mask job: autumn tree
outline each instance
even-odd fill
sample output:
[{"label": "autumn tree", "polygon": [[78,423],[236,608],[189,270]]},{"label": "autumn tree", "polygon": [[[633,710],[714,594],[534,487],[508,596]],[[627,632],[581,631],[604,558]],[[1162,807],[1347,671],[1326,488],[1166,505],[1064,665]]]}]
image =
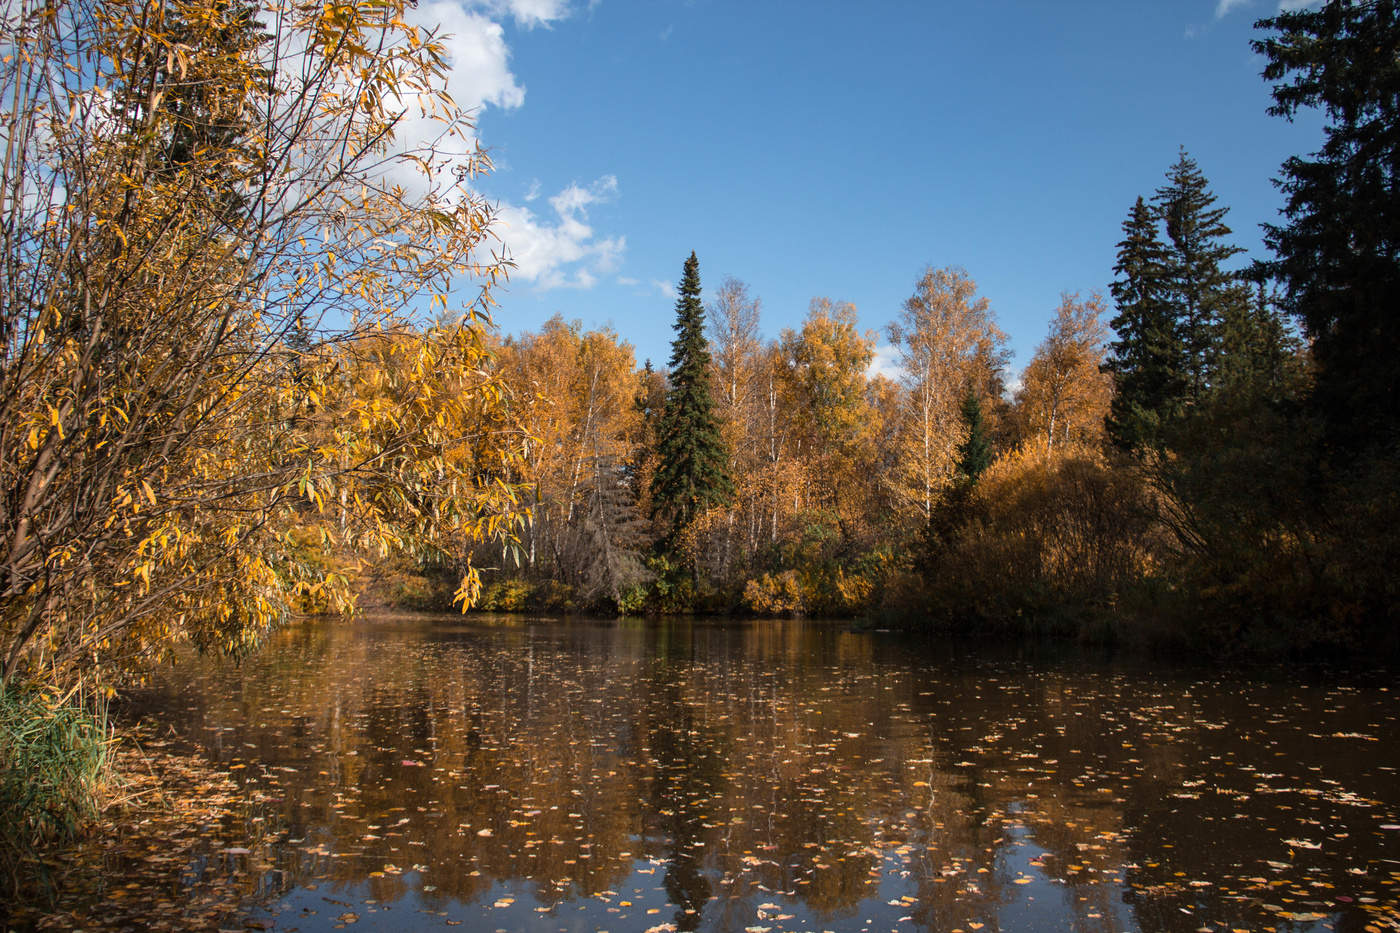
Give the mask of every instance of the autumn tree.
[{"label": "autumn tree", "polygon": [[1055,442],[1076,440],[1088,444],[1102,436],[1112,390],[1111,377],[1101,369],[1108,332],[1103,317],[1107,305],[1098,292],[1081,302],[1076,294],[1062,295],[1048,334],[1025,369],[1016,402],[1024,436],[1044,436],[1048,450],[1053,451]]},{"label": "autumn tree", "polygon": [[526,570],[595,592],[617,588],[611,584],[598,588],[595,563],[601,539],[607,550],[615,550],[623,538],[635,545],[635,498],[627,477],[642,412],[635,406],[636,376],[632,348],[609,329],[584,331],[580,322],[567,322],[556,314],[538,332],[507,339],[500,353],[504,377],[513,388],[516,417],[530,439],[521,484],[527,491],[533,519],[524,534]]},{"label": "autumn tree", "polygon": [[633,433],[631,439],[632,454],[626,465],[629,488],[645,514],[651,514],[649,504],[651,480],[654,473],[659,426],[664,409],[667,388],[665,374],[656,370],[649,357],[635,375],[632,408],[635,414]]},{"label": "autumn tree", "polygon": [[721,412],[733,421],[740,421],[738,412],[745,408],[755,391],[754,371],[761,346],[759,334],[760,300],[750,297],[747,284],[731,277],[725,279],[716,292],[714,300],[707,310]]},{"label": "autumn tree", "polygon": [[[329,554],[420,552],[508,533],[520,516],[508,477],[511,442],[481,461],[459,432],[499,423],[480,415],[503,398],[482,340],[502,263],[483,259],[493,212],[468,183],[490,164],[469,146],[471,123],[444,92],[445,56],[436,33],[411,25],[407,4],[386,0],[328,6],[296,0],[257,7],[201,0],[87,4],[22,2],[6,12],[0,85],[8,104],[0,180],[5,219],[0,239],[0,681],[37,674],[71,682],[187,641],[241,651],[306,600],[346,609],[354,603],[347,572]],[[396,135],[403,121],[421,117],[438,124],[444,149],[418,149]],[[425,330],[412,324],[419,308],[446,309],[456,288],[454,327]],[[472,599],[476,576],[467,570],[458,595]],[[413,165],[414,192],[393,182]]]},{"label": "autumn tree", "polygon": [[801,440],[795,436],[796,426],[791,414],[796,395],[791,377],[789,358],[782,343],[774,341],[765,346],[760,358],[758,371],[761,394],[760,430],[763,465],[761,494],[766,504],[764,511],[768,544],[776,544],[783,533],[788,518],[799,506],[801,495]]},{"label": "autumn tree", "polygon": [[726,577],[736,556],[751,557],[759,541],[761,520],[764,512],[763,476],[762,409],[763,404],[762,345],[759,334],[760,300],[750,297],[747,285],[731,276],[721,284],[707,313],[714,352],[715,384],[719,389],[717,411],[729,456],[736,489],[725,519],[719,573]]},{"label": "autumn tree", "polygon": [[675,544],[685,526],[706,509],[726,504],[734,491],[720,425],[714,413],[709,348],[705,333],[698,260],[693,251],[684,264],[676,305],[675,337],[670,361],[669,386],[659,427],[655,470],[650,487],[652,515],[665,523],[667,540]]},{"label": "autumn tree", "polygon": [[791,425],[789,443],[804,469],[803,487],[807,506],[827,510],[840,522],[844,536],[852,535],[860,504],[862,480],[869,476],[863,449],[869,427],[869,411],[865,391],[866,373],[874,354],[874,334],[859,331],[855,305],[814,297],[800,330],[784,329],[779,340],[782,388]]},{"label": "autumn tree", "polygon": [[580,595],[587,603],[604,597],[615,607],[622,608],[627,591],[648,581],[651,576],[644,563],[643,553],[650,543],[645,523],[637,507],[624,469],[616,459],[607,455],[598,455],[590,459],[587,472],[588,482],[580,534],[579,566],[576,575]]},{"label": "autumn tree", "polygon": [[964,269],[925,269],[898,320],[888,328],[889,337],[898,351],[902,378],[907,393],[898,465],[892,481],[903,512],[925,525],[931,516],[941,490],[953,481],[958,446],[966,438],[959,412],[970,386],[980,396],[999,394],[1002,371],[1007,360],[1006,335],[999,329],[987,298],[978,296],[975,283]]}]

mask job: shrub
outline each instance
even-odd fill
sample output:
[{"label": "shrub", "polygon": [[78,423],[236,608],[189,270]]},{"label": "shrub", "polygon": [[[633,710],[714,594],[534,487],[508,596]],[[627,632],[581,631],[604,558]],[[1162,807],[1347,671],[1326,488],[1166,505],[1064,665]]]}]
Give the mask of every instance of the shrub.
[{"label": "shrub", "polygon": [[507,578],[493,581],[484,585],[476,607],[478,610],[492,612],[522,612],[528,610],[534,588],[528,581],[518,578]]},{"label": "shrub", "polygon": [[1114,468],[1098,450],[1061,444],[1053,452],[1041,441],[1031,441],[995,462],[972,489],[950,497],[942,527],[929,541],[923,569],[929,608],[936,621],[946,626],[1005,626],[1056,630],[1079,635],[1098,625],[1105,613],[1158,568],[1163,544],[1148,489],[1133,470]]},{"label": "shrub", "polygon": [[767,616],[796,615],[804,611],[803,587],[796,571],[788,570],[774,574],[765,572],[760,578],[747,581],[743,595],[743,604],[755,614]]}]

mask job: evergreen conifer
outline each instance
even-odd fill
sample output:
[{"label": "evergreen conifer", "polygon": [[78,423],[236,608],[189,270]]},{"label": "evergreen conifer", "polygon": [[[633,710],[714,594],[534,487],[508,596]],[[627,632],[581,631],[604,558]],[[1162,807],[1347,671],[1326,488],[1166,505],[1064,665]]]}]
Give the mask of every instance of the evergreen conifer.
[{"label": "evergreen conifer", "polygon": [[968,434],[958,449],[959,457],[957,471],[960,481],[969,485],[975,484],[980,475],[992,464],[993,454],[989,433],[982,412],[981,402],[975,390],[969,389],[962,404],[961,415]]},{"label": "evergreen conifer", "polygon": [[1262,75],[1274,83],[1271,113],[1291,120],[1301,108],[1323,108],[1328,120],[1323,148],[1312,156],[1289,158],[1277,183],[1287,197],[1284,225],[1266,227],[1266,241],[1278,256],[1268,270],[1284,284],[1283,306],[1302,323],[1317,364],[1315,404],[1326,425],[1330,445],[1340,450],[1384,449],[1400,441],[1400,0],[1331,0],[1318,8],[1284,12],[1256,24],[1277,34],[1252,45],[1268,62]]},{"label": "evergreen conifer", "polygon": [[1253,283],[1253,295],[1250,301],[1231,308],[1221,322],[1218,369],[1215,380],[1219,391],[1235,395],[1275,402],[1283,400],[1296,388],[1300,371],[1298,341],[1278,308],[1278,296],[1271,288],[1263,267],[1257,264],[1246,273]]},{"label": "evergreen conifer", "polygon": [[1110,322],[1118,338],[1109,345],[1109,355],[1103,367],[1114,375],[1115,391],[1106,425],[1109,437],[1120,449],[1131,450],[1158,445],[1161,427],[1178,413],[1183,392],[1183,355],[1169,293],[1166,250],[1158,236],[1156,216],[1140,196],[1122,226],[1124,237],[1119,246],[1111,291],[1118,313]]},{"label": "evergreen conifer", "polygon": [[1158,190],[1153,203],[1169,237],[1166,252],[1166,281],[1182,355],[1185,396],[1187,401],[1199,400],[1209,390],[1220,367],[1221,331],[1227,319],[1240,320],[1249,313],[1249,294],[1237,274],[1225,270],[1221,265],[1245,250],[1226,242],[1232,231],[1223,221],[1229,208],[1216,206],[1216,200],[1196,162],[1182,149],[1176,164],[1169,170],[1167,184]]},{"label": "evergreen conifer", "polygon": [[676,305],[675,337],[670,362],[669,384],[658,430],[656,467],[650,487],[652,515],[667,524],[666,542],[673,547],[682,531],[701,511],[727,503],[735,491],[718,420],[715,414],[710,375],[710,356],[704,330],[704,319],[698,261],[693,251],[684,264]]}]

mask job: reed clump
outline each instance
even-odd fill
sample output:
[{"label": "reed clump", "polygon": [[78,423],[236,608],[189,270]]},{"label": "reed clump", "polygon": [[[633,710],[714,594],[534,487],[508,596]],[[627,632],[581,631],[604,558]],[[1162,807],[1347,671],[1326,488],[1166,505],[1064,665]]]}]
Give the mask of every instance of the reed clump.
[{"label": "reed clump", "polygon": [[7,897],[19,887],[44,848],[73,840],[98,814],[101,791],[107,776],[111,741],[105,705],[100,698],[73,691],[63,694],[12,685],[0,688],[0,897]]}]

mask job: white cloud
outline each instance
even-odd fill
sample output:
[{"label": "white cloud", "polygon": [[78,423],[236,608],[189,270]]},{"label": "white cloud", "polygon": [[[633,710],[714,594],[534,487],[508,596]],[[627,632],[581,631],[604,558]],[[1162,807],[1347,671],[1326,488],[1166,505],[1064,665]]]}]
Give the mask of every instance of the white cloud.
[{"label": "white cloud", "polygon": [[677,295],[674,284],[665,280],[653,279],[650,284],[664,297],[674,299]]},{"label": "white cloud", "polygon": [[[1222,18],[1237,9],[1252,5],[1255,0],[1218,0],[1215,13],[1217,19]],[[1279,12],[1297,11],[1317,4],[1319,0],[1279,0],[1277,7]]]},{"label": "white cloud", "polygon": [[490,104],[505,109],[514,109],[524,104],[525,92],[508,68],[509,50],[505,42],[503,27],[496,21],[453,0],[437,0],[429,3],[421,3],[412,11],[410,22],[421,27],[434,27],[444,39],[450,70],[447,82],[448,91],[459,106],[473,111]]},{"label": "white cloud", "polygon": [[585,211],[588,206],[594,203],[609,200],[616,195],[618,188],[618,181],[615,175],[609,174],[600,178],[586,188],[572,184],[548,201],[561,217],[577,214]]},{"label": "white cloud", "polygon": [[532,179],[528,190],[523,199],[528,203],[535,201],[540,196],[541,186],[539,179]]},{"label": "white cloud", "polygon": [[873,357],[866,371],[867,378],[872,378],[878,374],[897,381],[904,376],[904,372],[897,362],[897,349],[891,344],[877,344]]},{"label": "white cloud", "polygon": [[508,14],[513,17],[517,24],[527,28],[549,25],[556,21],[567,17],[570,12],[569,0],[488,0],[483,5],[496,16]]},{"label": "white cloud", "polygon": [[[424,30],[431,30],[443,46],[448,67],[444,87],[458,108],[480,119],[481,112],[492,106],[507,111],[524,105],[525,91],[509,68],[510,53],[503,28],[481,4],[451,0],[430,0],[410,9],[405,17],[409,24]],[[455,168],[469,161],[477,148],[477,137],[472,131],[444,134],[445,125],[432,114],[430,98],[407,96],[401,99],[402,113],[396,125],[394,148],[397,154],[411,153],[427,159],[433,170],[426,174],[420,164],[402,158],[389,161],[383,176],[415,199],[434,189],[450,194],[456,183]]]},{"label": "white cloud", "polygon": [[641,282],[637,279],[625,276],[619,276],[616,280],[617,284],[628,287],[637,286]]},{"label": "white cloud", "polygon": [[[479,118],[490,107],[511,111],[524,105],[526,90],[510,69],[510,52],[502,21],[509,18],[522,28],[546,27],[571,15],[571,0],[427,0],[412,8],[405,17],[409,24],[433,32],[443,44],[448,66],[445,89],[457,106]],[[422,195],[435,186],[444,187],[456,182],[451,170],[469,160],[478,142],[473,133],[445,138],[442,123],[423,112],[425,100],[403,99],[404,113],[396,127],[396,151],[424,154],[432,150],[433,177],[426,177],[418,164],[401,160],[389,166],[385,176],[413,196]]]},{"label": "white cloud", "polygon": [[555,218],[541,217],[527,207],[507,204],[500,206],[498,232],[508,256],[517,264],[511,278],[528,282],[542,289],[568,287],[585,289],[593,287],[601,276],[615,272],[626,247],[625,237],[598,237],[587,221],[587,210],[591,205],[609,200],[618,194],[618,181],[614,175],[606,175],[586,187],[572,184],[548,200]]}]

